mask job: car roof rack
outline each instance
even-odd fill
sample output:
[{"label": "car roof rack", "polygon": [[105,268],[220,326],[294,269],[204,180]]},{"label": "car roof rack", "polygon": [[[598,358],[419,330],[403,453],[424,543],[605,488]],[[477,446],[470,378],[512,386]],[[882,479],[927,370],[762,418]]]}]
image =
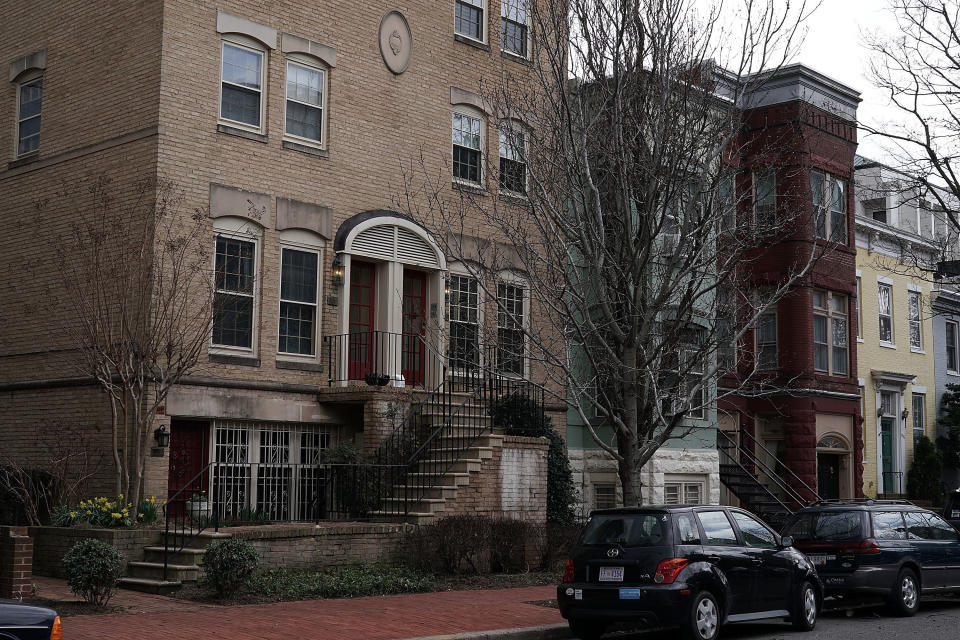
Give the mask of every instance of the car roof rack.
[{"label": "car roof rack", "polygon": [[822,505],[826,506],[831,505],[843,505],[847,504],[864,505],[902,505],[917,506],[912,502],[905,499],[886,499],[864,498],[851,498],[849,499],[822,499],[815,502],[810,506],[815,506]]}]

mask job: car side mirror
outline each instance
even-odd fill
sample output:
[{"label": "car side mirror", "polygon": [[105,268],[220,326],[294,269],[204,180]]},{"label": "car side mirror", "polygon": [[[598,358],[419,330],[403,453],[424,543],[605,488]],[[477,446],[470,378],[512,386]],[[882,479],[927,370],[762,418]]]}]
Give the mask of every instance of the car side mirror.
[{"label": "car side mirror", "polygon": [[794,541],[791,535],[786,535],[781,537],[781,547],[785,548],[793,546]]}]

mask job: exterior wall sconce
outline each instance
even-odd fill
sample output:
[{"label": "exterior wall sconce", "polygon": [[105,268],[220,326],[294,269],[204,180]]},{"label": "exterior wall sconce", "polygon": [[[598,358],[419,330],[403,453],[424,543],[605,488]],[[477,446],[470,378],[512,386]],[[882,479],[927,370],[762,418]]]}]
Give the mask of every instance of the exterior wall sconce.
[{"label": "exterior wall sconce", "polygon": [[904,420],[908,419],[909,414],[909,410],[906,408],[904,408],[901,414],[901,418]]},{"label": "exterior wall sconce", "polygon": [[170,435],[165,425],[162,425],[153,431],[153,433],[156,446],[151,448],[150,453],[151,457],[163,457],[165,449],[169,446],[170,439]]},{"label": "exterior wall sconce", "polygon": [[882,417],[884,414],[883,408],[882,406],[877,408],[877,417]]},{"label": "exterior wall sconce", "polygon": [[341,256],[337,253],[332,263],[332,282],[333,286],[338,288],[343,286],[344,282],[344,265]]},{"label": "exterior wall sconce", "polygon": [[451,285],[449,276],[444,277],[444,290],[445,302],[449,302],[450,295],[451,289]]}]

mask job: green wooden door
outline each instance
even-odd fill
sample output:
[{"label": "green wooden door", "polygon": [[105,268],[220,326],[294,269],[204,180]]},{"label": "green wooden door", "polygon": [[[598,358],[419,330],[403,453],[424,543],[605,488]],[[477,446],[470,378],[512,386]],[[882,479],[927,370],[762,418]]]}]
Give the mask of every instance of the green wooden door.
[{"label": "green wooden door", "polygon": [[881,457],[883,476],[883,493],[894,493],[893,463],[893,430],[894,420],[890,417],[883,417],[881,420]]}]

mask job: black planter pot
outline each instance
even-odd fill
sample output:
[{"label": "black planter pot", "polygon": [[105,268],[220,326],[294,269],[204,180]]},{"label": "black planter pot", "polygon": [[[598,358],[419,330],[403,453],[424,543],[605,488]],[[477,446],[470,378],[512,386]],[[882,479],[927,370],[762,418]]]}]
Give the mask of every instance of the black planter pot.
[{"label": "black planter pot", "polygon": [[371,386],[384,386],[388,384],[389,380],[389,376],[387,374],[369,373],[364,376],[365,383]]}]

